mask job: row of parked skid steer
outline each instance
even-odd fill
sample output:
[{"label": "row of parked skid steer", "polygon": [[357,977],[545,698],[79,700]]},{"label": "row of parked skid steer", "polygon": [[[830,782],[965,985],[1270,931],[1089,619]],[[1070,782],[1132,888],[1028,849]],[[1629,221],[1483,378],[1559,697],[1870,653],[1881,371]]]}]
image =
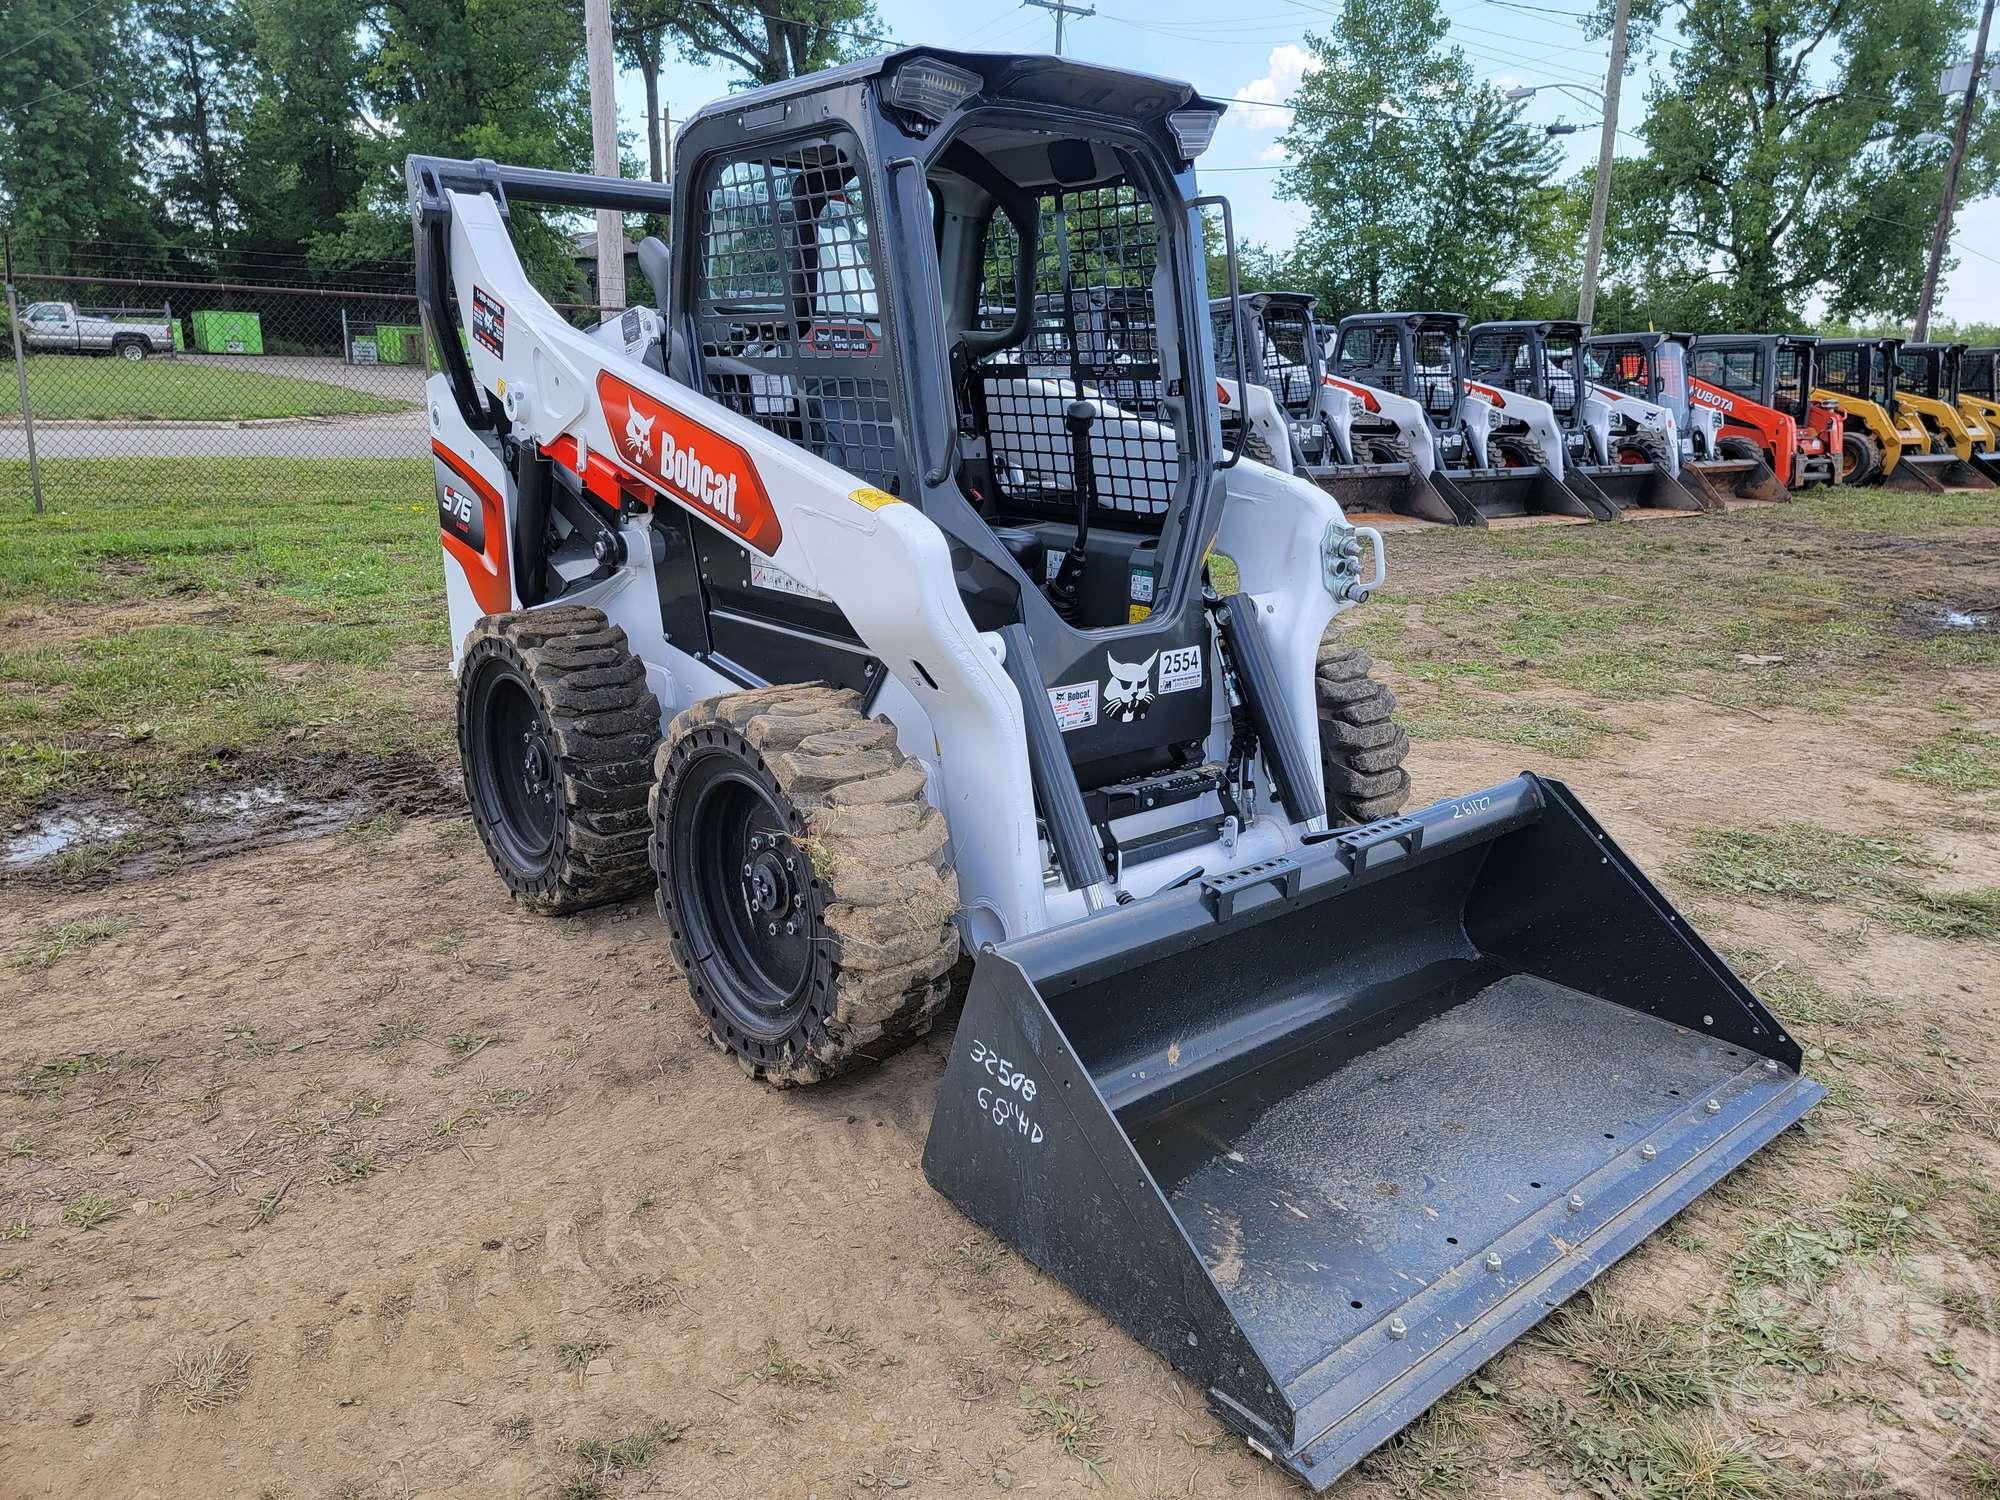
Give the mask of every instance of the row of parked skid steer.
[{"label": "row of parked skid steer", "polygon": [[[733,96],[686,121],[669,186],[430,157],[408,161],[421,310],[442,363],[427,396],[467,798],[491,862],[524,908],[555,915],[647,891],[713,1043],[754,1078],[806,1086],[888,1057],[964,999],[942,1067],[922,1169],[955,1205],[1183,1371],[1255,1452],[1322,1489],[1815,1104],[1796,1041],[1560,783],[1529,773],[1412,810],[1392,696],[1334,625],[1386,576],[1382,535],[1342,509],[1375,503],[1452,522],[1539,511],[1591,517],[1809,481],[1841,445],[1804,340],[1734,341],[1691,352],[1775,404],[1768,447],[1733,456],[1731,414],[1688,397],[1685,340],[1419,315],[1347,319],[1322,351],[1304,299],[1229,300],[1219,329],[1206,278],[1197,162],[1224,108],[1185,85],[1064,59],[910,49]],[[579,330],[529,281],[512,233],[520,204],[668,217],[674,241],[640,246],[649,304]],[[1848,400],[1883,399],[1904,368],[1887,354]],[[605,1153],[714,1150],[642,1132]],[[1267,335],[1296,356],[1281,369],[1262,359]],[[1911,463],[1893,426],[1882,469]]]},{"label": "row of parked skid steer", "polygon": [[[1994,349],[1885,339],[1824,339],[1804,335],[1637,333],[1591,335],[1581,323],[1557,320],[1478,323],[1447,313],[1367,313],[1321,325],[1309,294],[1267,291],[1214,299],[1211,308],[1225,420],[1247,425],[1246,452],[1336,489],[1349,513],[1396,514],[1434,523],[1479,525],[1526,515],[1604,521],[1630,509],[1714,510],[1735,501],[1779,501],[1812,484],[1873,483],[1918,490],[1992,488],[2000,473],[2000,408]],[[1235,354],[1238,327],[1251,390],[1240,389]]]}]

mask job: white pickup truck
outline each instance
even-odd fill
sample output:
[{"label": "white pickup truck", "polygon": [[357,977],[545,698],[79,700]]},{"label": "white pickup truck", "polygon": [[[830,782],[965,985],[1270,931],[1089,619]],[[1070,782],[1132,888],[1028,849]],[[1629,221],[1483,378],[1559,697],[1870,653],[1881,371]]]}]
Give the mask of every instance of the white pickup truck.
[{"label": "white pickup truck", "polygon": [[36,352],[67,352],[111,354],[129,360],[142,360],[150,354],[170,352],[172,345],[172,325],[164,318],[154,320],[94,315],[65,302],[40,302],[29,305],[22,311],[22,335],[26,349]]}]

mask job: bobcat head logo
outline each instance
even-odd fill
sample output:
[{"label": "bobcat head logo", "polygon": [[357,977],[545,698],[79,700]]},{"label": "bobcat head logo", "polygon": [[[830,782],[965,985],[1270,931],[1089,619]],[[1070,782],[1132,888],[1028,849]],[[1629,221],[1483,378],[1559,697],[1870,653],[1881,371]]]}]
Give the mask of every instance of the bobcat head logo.
[{"label": "bobcat head logo", "polygon": [[634,457],[640,459],[650,459],[653,453],[652,442],[652,431],[656,418],[643,418],[635,408],[630,408],[624,434],[625,441]]},{"label": "bobcat head logo", "polygon": [[1107,655],[1107,665],[1110,676],[1104,691],[1106,718],[1114,722],[1131,723],[1144,718],[1155,696],[1152,687],[1152,673],[1159,652],[1155,652],[1139,664],[1125,663]]}]

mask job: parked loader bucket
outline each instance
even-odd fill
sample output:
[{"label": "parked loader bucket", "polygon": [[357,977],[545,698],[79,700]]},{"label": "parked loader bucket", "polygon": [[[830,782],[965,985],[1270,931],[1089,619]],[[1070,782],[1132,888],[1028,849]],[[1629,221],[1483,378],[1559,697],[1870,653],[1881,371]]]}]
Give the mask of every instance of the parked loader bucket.
[{"label": "parked loader bucket", "polygon": [[1705,490],[1676,479],[1666,468],[1649,463],[1571,466],[1570,481],[1579,488],[1588,485],[1617,513],[1632,509],[1695,511],[1720,508],[1720,501],[1711,501]]},{"label": "parked loader bucket", "polygon": [[1334,495],[1349,518],[1369,514],[1401,515],[1440,524],[1486,525],[1486,519],[1476,509],[1441,492],[1430,479],[1408,462],[1314,465],[1306,466],[1307,476]]},{"label": "parked loader bucket", "polygon": [[1825,1090],[1799,1075],[1800,1047],[1559,783],[1528,775],[1415,814],[1323,835],[1305,850],[1212,882],[1200,880],[980,953],[923,1156],[928,1179],[968,1214],[1201,1384],[1221,1421],[1315,1488],[1325,1487],[1818,1102]]},{"label": "parked loader bucket", "polygon": [[1717,498],[1718,506],[1732,500],[1747,502],[1787,502],[1793,499],[1792,492],[1766,461],[1760,458],[1689,461],[1683,471],[1691,471]]},{"label": "parked loader bucket", "polygon": [[[1918,457],[1906,454],[1899,459],[1893,470],[1882,476],[1879,482],[1884,489],[1915,493],[1940,494],[1947,488],[1935,471],[1937,465],[1924,462]],[[1924,455],[1926,459],[1936,456]]]},{"label": "parked loader bucket", "polygon": [[1439,471],[1433,477],[1436,487],[1456,505],[1467,507],[1490,520],[1528,516],[1569,517],[1584,520],[1613,520],[1616,510],[1565,485],[1547,469],[1538,465]]},{"label": "parked loader bucket", "polygon": [[1904,453],[1887,483],[1893,484],[1905,469],[1913,467],[1939,489],[1948,491],[1992,489],[1996,487],[1995,480],[1972,463],[1959,458],[1955,452],[1933,453],[1915,455]]}]

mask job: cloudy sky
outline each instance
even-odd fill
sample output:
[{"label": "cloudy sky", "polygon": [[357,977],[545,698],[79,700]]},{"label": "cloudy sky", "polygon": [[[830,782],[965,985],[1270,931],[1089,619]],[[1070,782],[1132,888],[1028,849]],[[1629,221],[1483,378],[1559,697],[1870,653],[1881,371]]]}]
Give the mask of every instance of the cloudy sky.
[{"label": "cloudy sky", "polygon": [[[1300,45],[1305,32],[1323,26],[1339,0],[1245,0],[1242,15],[1204,0],[1098,0],[1096,15],[1068,22],[1065,51],[1080,58],[1188,80],[1207,94],[1257,101],[1232,106],[1199,169],[1205,187],[1231,196],[1241,233],[1277,246],[1287,242],[1302,218],[1298,208],[1272,195],[1286,110],[1310,54]],[[1543,90],[1528,105],[1532,121],[1594,124],[1600,115],[1585,90],[1603,88],[1607,47],[1584,36],[1573,13],[1588,10],[1590,0],[1537,0],[1532,12],[1479,0],[1446,0],[1452,43],[1462,49],[1478,73],[1500,87],[1534,85]],[[1004,52],[1048,51],[1053,47],[1054,17],[1014,0],[965,0],[949,7],[934,0],[876,0],[887,28],[898,41]],[[1953,247],[1961,263],[1948,281],[1939,311],[1954,320],[2000,320],[2000,199],[1961,208]],[[727,88],[728,73],[672,62],[662,85],[675,120]],[[619,85],[621,128],[636,133],[643,115],[643,94],[635,74]],[[1627,128],[1640,118],[1646,79],[1664,57],[1626,81]],[[1573,168],[1593,160],[1598,133],[1588,130],[1563,139]],[[1641,142],[1621,135],[1620,152],[1640,150]],[[1945,101],[1940,99],[1940,129],[1948,128]]]}]

